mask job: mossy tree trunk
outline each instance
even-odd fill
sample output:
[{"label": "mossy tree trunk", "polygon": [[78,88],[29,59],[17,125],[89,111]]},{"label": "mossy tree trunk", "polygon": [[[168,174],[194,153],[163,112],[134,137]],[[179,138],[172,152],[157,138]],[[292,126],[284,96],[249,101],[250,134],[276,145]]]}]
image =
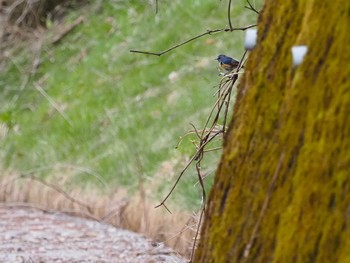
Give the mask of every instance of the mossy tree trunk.
[{"label": "mossy tree trunk", "polygon": [[[350,2],[341,0],[326,1],[306,0],[267,0],[260,18],[258,45],[251,54],[239,87],[232,120],[224,145],[224,152],[210,196],[200,239],[194,262],[282,262],[350,262]],[[298,67],[292,68],[291,48],[295,45],[308,45],[308,52],[302,64]]]}]

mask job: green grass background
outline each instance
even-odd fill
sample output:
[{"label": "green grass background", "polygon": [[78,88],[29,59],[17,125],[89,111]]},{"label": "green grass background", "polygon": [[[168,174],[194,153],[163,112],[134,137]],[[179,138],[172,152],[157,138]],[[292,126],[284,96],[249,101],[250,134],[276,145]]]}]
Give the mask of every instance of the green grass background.
[{"label": "green grass background", "polygon": [[[175,149],[180,137],[190,130],[192,122],[199,130],[204,124],[207,116],[215,100],[214,91],[220,79],[214,58],[221,53],[239,58],[243,53],[244,32],[223,33],[207,36],[190,43],[160,57],[129,53],[130,49],[150,51],[160,51],[210,29],[227,27],[227,1],[199,0],[189,1],[169,0],[159,1],[159,13],[155,14],[155,1],[95,1],[70,13],[65,19],[66,24],[83,14],[85,21],[55,46],[49,43],[54,31],[48,30],[41,52],[41,65],[27,86],[21,88],[31,69],[33,53],[26,48],[18,49],[7,57],[6,65],[0,74],[0,123],[4,129],[8,129],[6,136],[2,136],[0,142],[1,163],[3,167],[23,172],[33,171],[40,176],[50,176],[54,173],[69,174],[71,183],[103,187],[92,174],[102,178],[108,184],[107,188],[128,187],[131,193],[136,190],[141,174],[150,185],[155,185],[154,193],[157,201],[167,192],[194,151],[191,141],[194,137],[186,137],[179,148]],[[173,197],[184,208],[195,208],[200,202],[200,191],[193,166],[185,175]],[[244,26],[255,22],[257,15],[244,8],[245,1],[234,1],[232,19],[234,26]],[[209,190],[213,175],[221,153],[207,153],[201,167],[212,174],[205,179]],[[35,85],[39,85],[63,113],[65,119],[38,90]],[[169,76],[174,71],[177,75],[176,81],[170,81]],[[55,25],[48,21],[48,25],[54,30]]]}]

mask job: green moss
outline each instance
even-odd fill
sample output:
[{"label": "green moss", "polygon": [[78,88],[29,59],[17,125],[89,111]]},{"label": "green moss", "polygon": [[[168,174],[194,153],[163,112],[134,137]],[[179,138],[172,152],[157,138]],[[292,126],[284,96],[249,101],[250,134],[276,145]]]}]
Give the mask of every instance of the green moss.
[{"label": "green moss", "polygon": [[[212,190],[201,239],[195,262],[348,262],[349,258],[346,252],[350,249],[348,204],[350,203],[349,191],[350,143],[350,124],[348,113],[350,106],[349,80],[350,66],[343,61],[349,61],[350,47],[348,6],[341,1],[326,2],[312,1],[277,1],[267,0],[259,23],[259,42],[257,48],[251,53],[239,91],[233,117],[220,166]],[[307,45],[309,49],[302,65],[296,68],[292,67],[291,47],[295,45]]]}]

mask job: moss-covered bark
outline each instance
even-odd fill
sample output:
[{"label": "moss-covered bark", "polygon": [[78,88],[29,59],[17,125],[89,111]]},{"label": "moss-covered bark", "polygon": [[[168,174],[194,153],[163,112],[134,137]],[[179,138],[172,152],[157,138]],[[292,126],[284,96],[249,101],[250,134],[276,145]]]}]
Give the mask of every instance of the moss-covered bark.
[{"label": "moss-covered bark", "polygon": [[[251,54],[242,80],[238,90],[238,95],[230,128],[225,141],[224,152],[211,194],[199,244],[194,262],[294,262],[350,262],[350,2],[341,0],[326,1],[306,0],[267,0],[259,22],[259,35],[258,46]],[[295,45],[307,45],[309,49],[303,63],[298,68],[292,68],[291,48]]]}]

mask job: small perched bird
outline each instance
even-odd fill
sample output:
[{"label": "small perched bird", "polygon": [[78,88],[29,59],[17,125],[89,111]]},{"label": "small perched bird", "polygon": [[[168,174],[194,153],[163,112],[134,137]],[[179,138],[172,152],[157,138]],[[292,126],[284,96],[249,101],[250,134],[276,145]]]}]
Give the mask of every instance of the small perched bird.
[{"label": "small perched bird", "polygon": [[221,68],[228,72],[230,72],[237,68],[239,64],[239,61],[235,59],[221,54],[216,59],[219,63]]}]

